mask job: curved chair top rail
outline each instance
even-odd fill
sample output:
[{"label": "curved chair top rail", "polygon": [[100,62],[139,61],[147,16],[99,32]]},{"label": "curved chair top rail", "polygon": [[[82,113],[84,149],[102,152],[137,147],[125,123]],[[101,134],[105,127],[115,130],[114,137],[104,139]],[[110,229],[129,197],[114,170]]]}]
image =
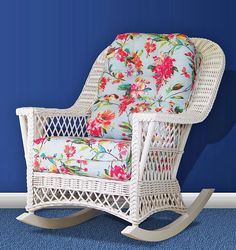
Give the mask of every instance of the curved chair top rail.
[{"label": "curved chair top rail", "polygon": [[[202,60],[200,68],[197,74],[197,78],[195,84],[195,88],[188,108],[186,112],[189,115],[198,117],[195,122],[200,122],[206,118],[211,110],[216,97],[217,93],[223,74],[225,66],[225,57],[224,53],[218,44],[207,39],[203,38],[191,38],[191,40],[195,45],[198,51],[202,56]],[[106,47],[100,54],[93,65],[85,84],[79,97],[74,104],[70,109],[75,111],[76,110],[81,111],[81,108],[89,113],[91,107],[96,99],[97,93],[97,85],[103,71],[105,61],[105,57],[107,49]]]}]

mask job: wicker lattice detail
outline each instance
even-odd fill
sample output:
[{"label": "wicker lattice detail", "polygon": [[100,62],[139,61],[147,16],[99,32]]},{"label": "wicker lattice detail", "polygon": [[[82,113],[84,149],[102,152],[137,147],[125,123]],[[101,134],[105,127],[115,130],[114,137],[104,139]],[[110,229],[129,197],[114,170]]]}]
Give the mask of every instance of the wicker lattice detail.
[{"label": "wicker lattice detail", "polygon": [[86,125],[88,117],[89,116],[68,116],[70,117],[64,116],[44,116],[36,115],[36,122],[35,120],[36,126],[36,131],[35,131],[39,138],[40,137],[62,136],[74,136],[83,137],[87,136],[86,131]]},{"label": "wicker lattice detail", "polygon": [[139,223],[147,218],[147,217],[156,212],[166,210],[174,211],[180,213],[186,212],[186,208],[182,200],[180,192],[180,188],[177,180],[161,180],[154,182],[146,181],[140,182],[139,189],[139,195],[140,199],[139,208],[139,213],[140,219]]},{"label": "wicker lattice detail", "polygon": [[85,177],[57,174],[39,173],[35,172],[33,175],[33,186],[41,188],[41,187],[56,188],[63,188],[73,190],[77,190],[82,189],[89,192],[100,192],[106,194],[111,194],[111,195],[115,194],[123,196],[129,196],[130,186],[130,182],[124,182],[108,180],[98,179],[100,178]]},{"label": "wicker lattice detail", "polygon": [[174,211],[181,214],[184,214],[187,210],[185,206],[182,201],[182,197],[181,197],[180,193],[168,193],[162,194],[161,192],[161,194],[145,196],[144,197],[140,197],[139,210],[139,219],[138,223],[140,223],[150,216],[151,215],[157,212],[163,211],[165,210]]},{"label": "wicker lattice detail", "polygon": [[[146,163],[143,174],[143,180],[148,181],[172,180],[175,176],[175,168],[178,167],[178,158],[182,156],[183,150],[183,145],[181,144],[184,133],[186,133],[187,125],[166,123],[158,122],[155,127],[153,136],[151,141]],[[148,126],[148,122],[141,123],[142,128],[142,132],[141,147],[144,147],[145,138],[147,137]]]},{"label": "wicker lattice detail", "polygon": [[57,206],[79,206],[92,207],[96,209],[100,209],[114,214],[118,213],[121,218],[129,221],[129,208],[130,204],[129,195],[129,183],[122,183],[118,181],[110,181],[108,180],[104,181],[97,178],[85,178],[77,176],[65,176],[57,174],[34,173],[33,182],[34,189],[33,190],[33,205],[27,209],[30,210],[36,210],[42,207]]}]

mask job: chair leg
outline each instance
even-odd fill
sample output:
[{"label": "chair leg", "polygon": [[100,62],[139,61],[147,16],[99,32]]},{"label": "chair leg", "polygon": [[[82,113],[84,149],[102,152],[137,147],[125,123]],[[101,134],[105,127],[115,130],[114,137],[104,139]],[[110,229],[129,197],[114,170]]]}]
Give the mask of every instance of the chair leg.
[{"label": "chair leg", "polygon": [[17,217],[16,219],[24,223],[34,226],[47,229],[56,229],[65,228],[77,225],[82,223],[97,216],[100,212],[100,211],[94,209],[86,208],[82,210],[71,215],[60,218],[47,218],[36,215],[35,214],[26,212]]},{"label": "chair leg", "polygon": [[164,227],[160,229],[156,230],[146,230],[142,229],[137,225],[127,226],[121,233],[126,236],[137,240],[148,241],[155,242],[165,240],[172,237],[176,235],[185,229],[198,215],[204,207],[214,191],[214,189],[203,189],[201,192],[187,211],[187,213],[181,216],[171,223]]}]

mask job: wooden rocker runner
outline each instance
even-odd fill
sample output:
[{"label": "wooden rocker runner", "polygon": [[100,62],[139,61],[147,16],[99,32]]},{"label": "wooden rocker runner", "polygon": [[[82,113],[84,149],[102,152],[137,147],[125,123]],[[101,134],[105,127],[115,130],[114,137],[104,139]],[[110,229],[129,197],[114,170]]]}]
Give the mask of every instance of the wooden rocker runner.
[{"label": "wooden rocker runner", "polygon": [[[190,38],[182,34],[158,34],[127,33],[118,35],[111,45],[99,55],[92,68],[81,94],[73,106],[67,109],[20,108],[15,111],[19,117],[27,167],[27,212],[17,217],[19,221],[42,228],[55,229],[77,225],[95,217],[102,211],[112,214],[131,223],[121,233],[136,240],[151,241],[161,241],[176,235],[186,228],[199,214],[213,193],[214,189],[203,189],[192,205],[188,209],[184,204],[176,175],[192,124],[202,122],[208,115],[213,105],[223,73],[225,65],[224,53],[218,45],[210,40],[199,38]],[[161,229],[153,230],[140,229],[139,225],[152,214],[166,210],[173,211],[181,215],[176,220]],[[46,218],[33,214],[36,210],[53,207],[72,207],[85,207],[75,214],[61,218]]]}]

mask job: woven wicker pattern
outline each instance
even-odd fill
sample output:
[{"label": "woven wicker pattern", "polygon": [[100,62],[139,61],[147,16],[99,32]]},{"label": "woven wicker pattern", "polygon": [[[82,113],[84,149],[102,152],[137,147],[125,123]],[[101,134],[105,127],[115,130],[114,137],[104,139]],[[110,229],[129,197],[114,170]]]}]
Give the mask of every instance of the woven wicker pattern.
[{"label": "woven wicker pattern", "polygon": [[32,169],[33,163],[32,145],[35,138],[46,136],[87,136],[86,129],[86,123],[91,111],[91,107],[97,95],[97,85],[103,69],[105,50],[100,54],[93,66],[80,96],[73,106],[67,109],[21,108],[16,110],[20,120],[27,167],[27,180],[28,196],[26,210],[31,211],[50,206],[82,206],[96,208],[113,214],[134,224],[138,224],[157,211],[170,210],[180,213],[186,213],[186,208],[181,198],[180,188],[176,176],[188,135],[192,124],[203,121],[210,112],[215,99],[225,66],[225,60],[224,53],[218,45],[206,39],[198,38],[191,38],[203,58],[197,77],[196,86],[188,110],[180,114],[138,113],[133,115],[132,154],[132,176],[130,181],[124,182],[86,177],[59,175],[61,174],[34,173]]}]

